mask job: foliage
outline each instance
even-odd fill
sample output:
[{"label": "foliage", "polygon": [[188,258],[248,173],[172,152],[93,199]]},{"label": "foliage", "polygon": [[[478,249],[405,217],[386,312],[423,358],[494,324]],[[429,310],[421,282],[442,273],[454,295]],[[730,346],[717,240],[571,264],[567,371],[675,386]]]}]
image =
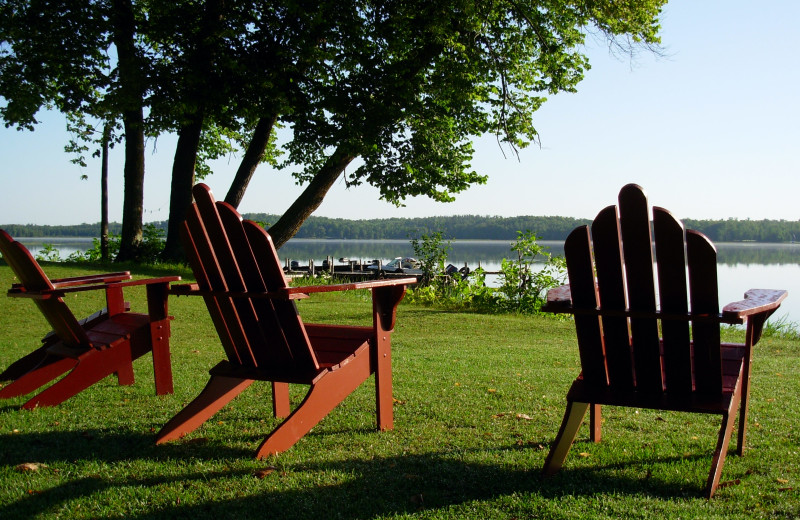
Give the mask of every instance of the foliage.
[{"label": "foliage", "polygon": [[785,316],[780,318],[771,320],[766,323],[763,330],[763,336],[768,337],[778,337],[784,339],[788,339],[796,341],[800,340],[800,325],[796,322],[792,322]]},{"label": "foliage", "polygon": [[58,250],[54,245],[50,244],[43,244],[42,249],[34,256],[39,261],[57,262],[61,261],[60,254]]},{"label": "foliage", "polygon": [[[126,152],[126,182],[121,255],[128,252],[141,227],[142,184],[144,153],[143,135],[179,134],[173,174],[177,193],[172,194],[170,212],[188,201],[194,168],[204,175],[203,161],[254,143],[259,122],[272,121],[287,128],[283,163],[307,189],[275,225],[276,245],[286,242],[321,202],[330,187],[343,175],[348,185],[371,184],[391,203],[402,204],[406,198],[420,195],[447,202],[474,183],[484,183],[489,173],[473,169],[473,137],[492,133],[511,154],[539,139],[532,117],[549,95],[574,91],[590,66],[583,50],[587,33],[599,33],[627,51],[659,44],[659,17],[665,0],[556,2],[536,0],[480,2],[465,0],[391,2],[282,0],[278,2],[154,2],[147,0],[97,0],[75,4],[11,0],[0,5],[0,115],[7,125],[33,129],[38,109],[47,107],[75,115],[77,138],[96,142],[97,128],[122,120]],[[271,124],[260,145],[274,161]],[[81,158],[87,150],[80,144],[72,145]],[[358,167],[344,170],[358,157]],[[174,226],[167,241],[174,245]]]},{"label": "foliage", "polygon": [[[421,241],[411,240],[416,254],[427,259],[427,264],[434,264],[439,271],[422,269],[426,274],[419,286],[409,290],[409,302],[429,305],[439,305],[461,309],[471,309],[486,312],[509,312],[529,314],[536,314],[544,302],[546,291],[563,283],[566,275],[566,265],[563,257],[554,257],[547,251],[547,247],[536,243],[537,235],[530,231],[518,232],[517,240],[509,248],[518,255],[515,260],[501,259],[500,286],[494,290],[486,286],[484,270],[477,269],[466,276],[457,271],[449,274],[444,272],[444,260],[447,254],[447,247],[441,243],[441,232],[423,236]],[[427,275],[432,272],[437,273],[432,277]]]},{"label": "foliage", "polygon": [[[564,258],[551,256],[546,247],[535,243],[540,237],[528,229],[524,232],[518,231],[517,239],[510,248],[517,253],[517,260],[503,259],[501,263],[500,276],[501,284],[497,292],[499,297],[495,301],[499,306],[522,313],[536,313],[544,303],[547,290],[562,284],[566,275],[566,264]],[[543,267],[539,269],[535,267],[534,263],[544,263]]]},{"label": "foliage", "polygon": [[[145,224],[143,231],[143,239],[137,250],[135,261],[144,264],[160,264],[160,254],[164,246],[164,230],[152,224]],[[73,252],[66,258],[66,262],[100,262],[102,257],[100,240],[94,237],[92,247],[83,252],[79,251]],[[65,261],[60,256],[57,248],[51,244],[44,244],[42,249],[35,256],[37,260],[42,261],[58,262]],[[111,233],[108,240],[109,254],[110,258],[115,258],[119,252],[120,244],[120,235]]]},{"label": "foliage", "polygon": [[451,248],[449,240],[444,240],[440,231],[427,234],[423,233],[418,237],[412,236],[410,240],[415,255],[420,264],[423,275],[420,281],[421,286],[427,286],[436,283],[436,280],[445,274],[445,267],[444,263]]}]

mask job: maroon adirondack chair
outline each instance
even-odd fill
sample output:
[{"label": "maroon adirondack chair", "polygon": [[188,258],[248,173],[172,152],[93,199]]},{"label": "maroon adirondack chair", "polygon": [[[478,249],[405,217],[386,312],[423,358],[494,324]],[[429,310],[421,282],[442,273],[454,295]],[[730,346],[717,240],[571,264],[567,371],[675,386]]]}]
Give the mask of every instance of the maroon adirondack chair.
[{"label": "maroon adirondack chair", "polygon": [[[410,278],[324,286],[288,287],[270,235],[257,224],[243,219],[233,207],[223,202],[216,202],[208,186],[197,184],[193,190],[195,201],[181,229],[181,237],[187,257],[197,280],[197,284],[173,286],[170,294],[203,296],[227,357],[210,370],[211,378],[202,392],[160,430],[156,437],[159,444],[179,438],[197,428],[256,380],[272,382],[274,415],[280,418],[287,417],[262,443],[256,452],[258,458],[284,451],[292,446],[374,372],[375,376],[378,429],[387,430],[393,427],[390,335],[394,328],[397,306],[403,297],[406,285],[417,281]],[[364,288],[373,290],[373,325],[369,327],[304,324],[293,300],[307,297],[310,293]],[[310,385],[309,391],[300,405],[290,412],[288,383]]]},{"label": "maroon adirondack chair", "polygon": [[[53,330],[43,338],[40,347],[12,364],[0,376],[0,381],[12,381],[0,389],[0,398],[18,397],[37,390],[67,372],[66,376],[26,402],[22,407],[28,409],[38,406],[55,406],[111,374],[116,374],[120,385],[134,384],[133,361],[152,350],[156,392],[160,395],[173,392],[169,349],[170,321],[167,304],[167,290],[170,282],[180,280],[178,276],[133,281],[129,272],[123,272],[50,280],[27,249],[4,231],[0,229],[0,252],[19,280],[8,292],[8,296],[33,299]],[[106,308],[79,322],[63,300],[64,295],[90,290],[104,290],[106,299]],[[131,312],[123,296],[123,287],[147,285],[148,314]]]},{"label": "maroon adirondack chair", "polygon": [[[702,233],[688,230],[665,209],[654,207],[651,220],[647,199],[642,188],[633,184],[623,187],[619,195],[619,206],[609,206],[599,213],[591,226],[576,227],[564,243],[570,284],[548,292],[546,311],[574,314],[582,371],[569,390],[563,422],[545,463],[544,472],[547,476],[560,470],[586,412],[590,408],[590,438],[600,442],[600,405],[610,405],[722,415],[722,422],[706,488],[707,497],[712,498],[718,486],[733,427],[736,410],[740,407],[737,453],[742,455],[745,445],[752,348],[760,338],[764,323],[788,294],[782,290],[748,290],[742,300],[719,309],[715,247]],[[745,344],[720,343],[720,324],[741,324],[746,322]]]}]

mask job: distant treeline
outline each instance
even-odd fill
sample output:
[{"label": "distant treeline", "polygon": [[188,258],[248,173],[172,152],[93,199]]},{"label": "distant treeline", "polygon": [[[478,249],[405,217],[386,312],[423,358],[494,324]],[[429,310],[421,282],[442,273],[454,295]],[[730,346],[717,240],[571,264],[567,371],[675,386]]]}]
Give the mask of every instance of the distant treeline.
[{"label": "distant treeline", "polygon": [[[518,231],[532,230],[544,240],[564,240],[571,230],[580,225],[590,223],[589,219],[547,216],[531,216],[509,217],[461,215],[457,216],[416,218],[411,219],[399,218],[364,220],[353,220],[312,216],[306,221],[295,238],[338,239],[404,239],[440,231],[445,239],[478,239],[515,240]],[[703,232],[714,242],[788,242],[800,240],[800,221],[772,220],[706,220],[684,219],[685,227]],[[68,226],[16,225],[0,225],[14,237],[98,237],[99,224],[84,224]],[[280,216],[260,213],[250,213],[243,216],[268,226],[277,221]],[[109,227],[111,234],[119,234],[121,225],[117,223],[110,223]],[[166,231],[166,221],[149,223]]]}]

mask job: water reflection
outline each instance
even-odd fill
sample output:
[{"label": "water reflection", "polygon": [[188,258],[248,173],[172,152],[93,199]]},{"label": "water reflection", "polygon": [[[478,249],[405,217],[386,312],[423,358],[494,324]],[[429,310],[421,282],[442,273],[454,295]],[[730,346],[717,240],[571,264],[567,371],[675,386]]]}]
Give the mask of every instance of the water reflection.
[{"label": "water reflection", "polygon": [[[800,244],[726,243],[717,243],[719,271],[720,302],[724,304],[741,299],[745,290],[752,288],[775,288],[788,289],[790,296],[778,312],[778,316],[790,315],[794,321],[800,321]],[[278,251],[281,261],[296,260],[304,265],[311,259],[318,266],[327,257],[362,260],[368,263],[375,258],[385,262],[397,257],[413,256],[413,248],[408,240],[336,240],[292,239]],[[460,240],[452,242],[447,261],[459,267],[466,264],[472,269],[480,265],[488,271],[498,271],[502,258],[515,258],[517,254],[510,249],[511,241]],[[76,251],[84,251],[92,247],[92,238],[54,238],[23,238],[19,240],[35,254],[47,244],[53,245],[63,259]],[[553,255],[563,255],[563,241],[540,241]]]},{"label": "water reflection", "polygon": [[[409,241],[401,240],[334,240],[292,239],[279,250],[279,257],[303,261],[310,259],[319,262],[326,257],[370,260],[375,259],[388,260],[400,256],[413,256],[413,250]],[[800,264],[800,244],[728,243],[717,243],[718,264],[731,265],[769,265]],[[510,251],[511,241],[459,240],[451,243],[451,250],[448,256],[448,262],[455,264],[462,264],[466,262],[471,265],[499,265],[500,259],[515,257],[516,253]],[[563,241],[540,241],[539,244],[547,246],[552,255],[563,255]]]}]

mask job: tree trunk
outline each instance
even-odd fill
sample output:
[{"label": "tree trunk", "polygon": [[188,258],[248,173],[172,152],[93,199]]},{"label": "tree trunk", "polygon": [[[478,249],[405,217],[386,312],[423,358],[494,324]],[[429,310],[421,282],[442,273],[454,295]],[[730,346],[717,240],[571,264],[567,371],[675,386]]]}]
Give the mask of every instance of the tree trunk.
[{"label": "tree trunk", "polygon": [[197,157],[205,115],[205,107],[208,85],[206,81],[212,69],[214,60],[214,45],[220,37],[223,0],[207,0],[204,4],[204,9],[199,32],[193,36],[192,49],[186,57],[190,64],[185,81],[188,88],[185,100],[188,106],[195,105],[194,111],[184,114],[183,121],[179,133],[173,165],[167,235],[164,249],[161,254],[161,259],[172,262],[181,261],[185,258],[180,242],[179,231],[192,202],[191,190],[194,184]]},{"label": "tree trunk", "polygon": [[226,202],[236,208],[239,206],[249,183],[257,167],[263,159],[268,144],[275,124],[277,120],[277,114],[260,118],[256,126],[252,137],[225,199]]},{"label": "tree trunk", "polygon": [[340,146],[328,159],[303,192],[297,199],[268,231],[272,238],[276,248],[279,248],[295,235],[305,220],[319,207],[328,191],[350,162],[354,160],[355,156],[343,151]]},{"label": "tree trunk", "polygon": [[124,195],[120,248],[116,261],[135,260],[138,248],[142,240],[142,225],[145,163],[144,156],[143,78],[135,44],[136,23],[131,0],[112,0],[113,37],[117,52],[120,89],[119,104],[123,120],[125,137]]},{"label": "tree trunk", "polygon": [[191,117],[191,121],[180,129],[173,165],[170,199],[170,208],[166,244],[161,256],[166,261],[180,261],[185,259],[179,238],[180,226],[185,219],[192,202],[191,190],[194,184],[195,165],[202,128],[202,115],[194,113]]},{"label": "tree trunk", "polygon": [[102,262],[109,262],[109,241],[108,232],[109,222],[108,199],[108,166],[109,144],[111,132],[111,126],[109,122],[104,127],[102,141],[101,176],[101,221],[100,240],[101,258]]}]

